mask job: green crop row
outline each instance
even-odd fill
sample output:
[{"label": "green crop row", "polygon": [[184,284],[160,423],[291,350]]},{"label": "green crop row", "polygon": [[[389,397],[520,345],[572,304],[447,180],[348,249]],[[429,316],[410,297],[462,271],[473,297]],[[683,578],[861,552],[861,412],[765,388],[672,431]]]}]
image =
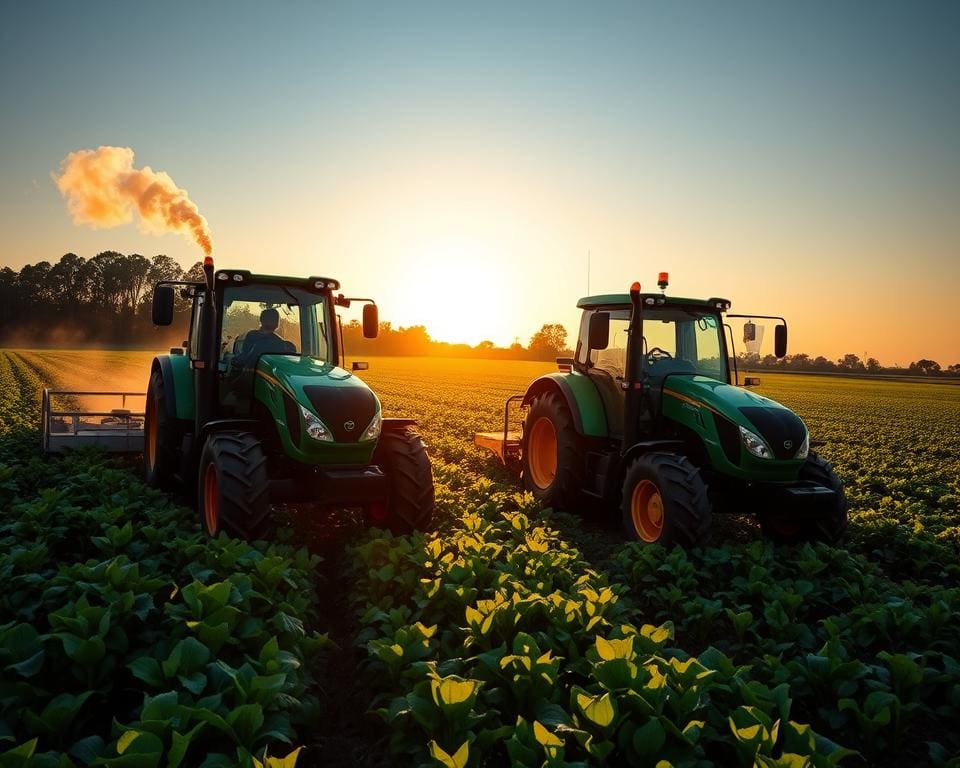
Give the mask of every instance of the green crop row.
[{"label": "green crop row", "polygon": [[[318,561],[302,551],[282,544],[254,546],[226,539],[204,541],[190,513],[135,481],[127,467],[112,464],[96,453],[78,452],[57,460],[38,459],[34,434],[0,437],[0,635],[0,766],[136,765],[292,765],[296,763],[298,734],[317,714],[313,680],[329,641],[315,628],[314,573]],[[288,757],[265,757],[268,750]]]},{"label": "green crop row", "polygon": [[960,703],[960,590],[893,582],[870,560],[843,550],[809,545],[793,550],[756,542],[738,549],[720,548],[689,552],[636,545],[625,546],[615,559],[619,577],[630,586],[631,601],[638,616],[674,622],[679,640],[689,650],[715,645],[740,663],[753,663],[755,675],[769,685],[788,683],[795,698],[795,709],[819,730],[877,760],[887,751],[920,757],[960,751],[960,735],[953,726]]},{"label": "green crop row", "polygon": [[669,764],[832,765],[850,753],[791,718],[791,694],[788,684],[765,685],[715,647],[693,656],[676,647],[672,623],[655,625],[629,621],[635,610],[621,588],[591,569],[555,532],[532,521],[537,512],[529,496],[496,493],[442,536],[389,539],[374,537],[356,549],[356,596],[366,630],[360,638],[369,651],[372,678],[389,682],[375,708],[390,728],[392,753],[411,761],[446,766],[505,764],[528,766]]}]

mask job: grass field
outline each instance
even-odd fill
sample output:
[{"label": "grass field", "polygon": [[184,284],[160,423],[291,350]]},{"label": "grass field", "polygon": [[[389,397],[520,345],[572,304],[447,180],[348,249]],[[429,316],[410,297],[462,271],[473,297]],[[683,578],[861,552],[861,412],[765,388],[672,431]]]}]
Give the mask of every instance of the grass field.
[{"label": "grass field", "polygon": [[93,455],[42,461],[34,449],[40,387],[144,389],[150,352],[0,351],[0,576],[6,589],[0,605],[0,766],[4,745],[55,765],[64,752],[79,766],[102,758],[146,765],[245,764],[304,745],[299,764],[470,765],[654,765],[660,758],[674,765],[960,764],[960,389],[947,385],[763,374],[760,391],[798,411],[844,480],[851,503],[851,530],[846,547],[773,548],[745,520],[726,523],[712,548],[688,552],[622,543],[615,525],[538,510],[491,457],[471,447],[472,432],[499,427],[504,399],[553,366],[538,363],[376,358],[363,376],[379,394],[388,414],[416,417],[429,445],[437,488],[439,532],[428,536],[387,538],[367,532],[348,516],[330,522],[334,535],[309,535],[323,562],[293,544],[308,538],[298,526],[290,542],[252,547],[223,539],[205,544],[190,513],[139,484],[132,469]]}]

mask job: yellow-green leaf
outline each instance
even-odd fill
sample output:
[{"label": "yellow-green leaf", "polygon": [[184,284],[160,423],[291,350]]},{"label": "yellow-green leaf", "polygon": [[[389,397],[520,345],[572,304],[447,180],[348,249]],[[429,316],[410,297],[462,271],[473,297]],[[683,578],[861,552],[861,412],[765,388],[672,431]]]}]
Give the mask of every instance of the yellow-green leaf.
[{"label": "yellow-green leaf", "polygon": [[615,711],[613,703],[609,693],[606,693],[601,696],[592,696],[582,693],[576,693],[576,699],[577,703],[586,718],[595,724],[601,727],[606,727],[613,722],[615,715]]},{"label": "yellow-green leaf", "polygon": [[545,747],[559,747],[563,746],[564,741],[550,731],[538,721],[534,719],[533,724],[534,735],[538,743]]},{"label": "yellow-green leaf", "polygon": [[631,659],[633,655],[633,636],[622,639],[607,640],[598,635],[595,640],[596,649],[601,659],[605,660],[622,659]]}]

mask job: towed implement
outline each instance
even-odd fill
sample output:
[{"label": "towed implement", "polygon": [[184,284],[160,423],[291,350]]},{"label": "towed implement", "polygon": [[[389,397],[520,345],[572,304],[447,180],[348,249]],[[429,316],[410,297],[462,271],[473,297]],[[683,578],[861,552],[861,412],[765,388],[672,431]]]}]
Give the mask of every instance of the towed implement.
[{"label": "towed implement", "polygon": [[[245,270],[214,270],[213,259],[206,257],[203,282],[161,282],[154,287],[153,322],[161,327],[172,324],[177,293],[192,306],[188,341],[152,362],[143,419],[143,458],[146,483],[155,487],[180,487],[195,495],[201,525],[210,536],[222,531],[248,540],[269,537],[274,526],[271,502],[315,503],[328,507],[362,507],[368,522],[401,533],[430,526],[434,503],[433,477],[426,449],[412,419],[383,419],[380,402],[372,390],[343,365],[342,335],[336,308],[363,301],[363,329],[367,338],[378,335],[377,307],[371,300],[344,298],[336,280],[324,277],[295,278],[252,274]],[[364,370],[367,364],[354,362],[352,370]]]},{"label": "towed implement", "polygon": [[[815,446],[803,421],[791,409],[747,389],[760,381],[747,376],[740,387],[732,331],[725,334],[726,318],[749,318],[743,329],[749,347],[761,330],[752,319],[775,320],[775,356],[786,355],[787,327],[782,317],[729,314],[730,302],[722,298],[694,299],[667,296],[668,275],[661,272],[658,283],[662,293],[643,293],[635,282],[628,293],[585,297],[577,303],[583,314],[574,358],[558,360],[560,370],[540,377],[506,403],[503,432],[477,433],[475,444],[494,451],[506,463],[518,463],[524,487],[549,506],[573,512],[597,504],[618,509],[627,538],[645,542],[694,546],[708,542],[714,512],[752,513],[758,517],[765,536],[784,543],[806,540],[838,541],[847,527],[847,506],[842,483],[830,464],[810,449]],[[510,431],[511,403],[519,403],[523,412],[522,429]]]}]

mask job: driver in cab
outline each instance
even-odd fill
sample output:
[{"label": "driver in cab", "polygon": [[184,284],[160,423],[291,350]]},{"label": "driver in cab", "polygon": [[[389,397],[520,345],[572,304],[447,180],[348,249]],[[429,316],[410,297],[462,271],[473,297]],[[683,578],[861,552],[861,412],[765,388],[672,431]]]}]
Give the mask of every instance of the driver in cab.
[{"label": "driver in cab", "polygon": [[236,360],[238,364],[246,368],[254,364],[259,357],[264,354],[296,354],[296,347],[276,333],[279,323],[279,312],[274,308],[267,308],[260,313],[260,328],[248,332],[243,340],[241,351]]}]

